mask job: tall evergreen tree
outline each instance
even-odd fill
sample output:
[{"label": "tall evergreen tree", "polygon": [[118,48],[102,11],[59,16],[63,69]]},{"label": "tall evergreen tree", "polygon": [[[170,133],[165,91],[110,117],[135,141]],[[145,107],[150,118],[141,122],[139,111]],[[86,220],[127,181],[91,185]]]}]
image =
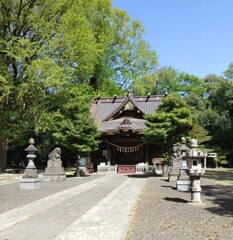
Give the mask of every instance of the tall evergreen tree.
[{"label": "tall evergreen tree", "polygon": [[169,157],[172,150],[172,146],[180,140],[181,136],[185,135],[187,130],[191,129],[193,122],[193,116],[190,109],[187,104],[185,100],[182,100],[178,94],[176,94],[163,98],[162,103],[159,107],[155,114],[151,114],[146,116],[147,126],[144,132],[144,141],[150,143],[158,143],[162,149],[163,153],[165,157]]},{"label": "tall evergreen tree", "polygon": [[54,98],[54,104],[51,110],[49,107],[50,100],[47,103],[48,110],[42,112],[38,109],[41,113],[36,130],[40,132],[50,133],[56,143],[61,145],[71,150],[77,154],[83,152],[87,152],[98,149],[99,139],[98,141],[99,135],[97,131],[97,127],[92,118],[89,110],[90,108],[91,97],[93,92],[89,85],[85,84],[73,85],[61,91]]}]

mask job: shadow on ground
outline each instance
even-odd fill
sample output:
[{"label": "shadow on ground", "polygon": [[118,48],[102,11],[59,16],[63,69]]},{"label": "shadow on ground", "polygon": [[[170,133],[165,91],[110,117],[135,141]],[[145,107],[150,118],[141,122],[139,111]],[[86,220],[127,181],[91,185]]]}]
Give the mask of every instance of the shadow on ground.
[{"label": "shadow on ground", "polygon": [[187,201],[187,200],[175,197],[176,198],[166,197],[162,199],[164,199],[164,200],[178,203],[187,203],[190,201]]},{"label": "shadow on ground", "polygon": [[174,190],[177,190],[177,188],[172,186],[165,185],[161,185],[161,187],[168,188],[170,188]]},{"label": "shadow on ground", "polygon": [[202,186],[202,192],[201,194],[209,197],[214,204],[216,206],[212,207],[208,208],[208,206],[206,209],[216,214],[222,215],[226,215],[233,216],[233,185],[229,186],[217,185],[206,185]]},{"label": "shadow on ground", "polygon": [[204,177],[211,180],[222,181],[227,181],[232,183],[233,186],[233,172],[232,170],[226,171],[228,170],[206,170]]},{"label": "shadow on ground", "polygon": [[127,176],[130,178],[143,178],[158,177],[162,177],[160,175],[156,175],[152,173],[150,174],[128,174]]},{"label": "shadow on ground", "polygon": [[143,174],[129,174],[126,176],[133,178],[148,178],[151,177],[160,178],[163,176],[160,174],[150,173],[147,173]]}]

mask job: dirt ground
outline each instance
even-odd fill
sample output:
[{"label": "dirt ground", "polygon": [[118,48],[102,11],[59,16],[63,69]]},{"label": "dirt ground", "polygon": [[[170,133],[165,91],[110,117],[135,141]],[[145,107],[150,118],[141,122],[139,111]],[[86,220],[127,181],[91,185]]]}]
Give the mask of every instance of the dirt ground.
[{"label": "dirt ground", "polygon": [[204,204],[190,204],[191,195],[190,192],[182,192],[176,190],[175,182],[168,182],[167,179],[159,177],[149,177],[144,190],[138,200],[138,204],[135,208],[135,214],[128,231],[127,240],[189,240],[193,239],[216,240],[233,240],[233,171],[227,171],[220,169],[218,170],[207,170],[204,176],[201,180],[201,188],[202,186],[201,198]]}]

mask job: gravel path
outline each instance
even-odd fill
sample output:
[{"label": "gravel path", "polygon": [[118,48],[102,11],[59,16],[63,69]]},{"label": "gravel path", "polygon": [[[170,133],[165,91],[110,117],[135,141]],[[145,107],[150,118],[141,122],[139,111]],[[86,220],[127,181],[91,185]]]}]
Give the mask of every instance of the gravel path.
[{"label": "gravel path", "polygon": [[233,240],[233,173],[230,174],[232,178],[224,179],[217,177],[216,173],[211,172],[207,172],[205,178],[200,179],[202,188],[201,198],[204,204],[202,205],[198,205],[188,204],[192,195],[188,192],[180,192],[175,189],[175,182],[169,182],[162,178],[156,177],[149,177],[143,190],[138,200],[138,204],[135,208],[135,214],[132,220],[126,239],[135,240],[152,240],[156,239],[163,240],[189,240],[193,239],[220,240]]}]

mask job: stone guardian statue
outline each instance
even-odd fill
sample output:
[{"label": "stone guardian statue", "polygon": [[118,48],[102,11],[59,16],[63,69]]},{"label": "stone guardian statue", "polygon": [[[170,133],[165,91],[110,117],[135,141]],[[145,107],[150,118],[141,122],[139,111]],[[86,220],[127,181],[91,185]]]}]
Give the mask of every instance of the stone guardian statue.
[{"label": "stone guardian statue", "polygon": [[65,181],[66,179],[66,175],[62,166],[61,155],[61,149],[58,147],[56,147],[48,156],[49,160],[47,162],[47,169],[46,167],[45,172],[43,175],[43,180],[46,181]]}]

